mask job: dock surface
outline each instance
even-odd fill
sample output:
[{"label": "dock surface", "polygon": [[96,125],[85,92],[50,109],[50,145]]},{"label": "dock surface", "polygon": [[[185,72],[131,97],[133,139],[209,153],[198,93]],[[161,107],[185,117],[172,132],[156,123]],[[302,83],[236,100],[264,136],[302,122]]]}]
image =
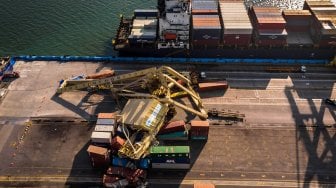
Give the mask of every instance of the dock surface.
[{"label": "dock surface", "polygon": [[[236,71],[226,67],[209,67],[206,71],[209,78],[226,78],[230,85],[228,90],[201,94],[205,108],[229,109],[244,114],[246,119],[242,122],[227,125],[221,121],[212,121],[207,142],[191,141],[180,143],[191,144],[192,168],[188,171],[150,171],[148,180],[150,186],[187,187],[198,181],[209,181],[219,186],[247,186],[290,187],[317,186],[323,184],[336,186],[336,144],[335,107],[326,105],[322,98],[336,98],[334,84],[336,77],[332,69],[308,67],[307,73],[261,73],[259,68]],[[90,94],[84,90],[55,95],[59,80],[82,74],[91,74],[103,69],[114,68],[117,74],[133,71],[143,66],[130,67],[130,65],[82,62],[63,63],[38,61],[30,62],[18,61],[14,68],[21,73],[21,77],[11,82],[6,96],[0,103],[0,167],[0,186],[70,185],[100,185],[103,172],[92,168],[86,152],[93,127],[92,122],[98,112],[111,112],[121,109],[106,92],[101,92]],[[190,118],[189,114],[181,112],[177,118]],[[189,67],[178,65],[176,69],[183,70]]]}]

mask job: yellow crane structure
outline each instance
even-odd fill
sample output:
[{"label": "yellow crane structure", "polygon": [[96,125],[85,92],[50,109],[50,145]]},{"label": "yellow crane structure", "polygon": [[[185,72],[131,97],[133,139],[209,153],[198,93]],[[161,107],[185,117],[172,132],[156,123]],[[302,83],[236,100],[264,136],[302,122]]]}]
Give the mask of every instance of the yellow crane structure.
[{"label": "yellow crane structure", "polygon": [[[102,87],[109,88],[115,96],[121,96],[135,99],[129,99],[127,103],[122,111],[120,116],[122,127],[127,138],[126,144],[118,151],[119,155],[134,159],[138,159],[146,155],[149,148],[156,140],[156,135],[165,122],[165,118],[170,109],[177,107],[196,115],[203,119],[208,117],[207,113],[197,92],[194,91],[190,80],[170,67],[165,66],[154,67],[133,72],[119,75],[107,78],[83,80],[65,80],[57,90],[58,94],[69,91],[89,88]],[[173,99],[178,93],[183,93],[191,98],[195,108],[189,107]],[[126,126],[136,131],[132,136],[124,127]],[[136,140],[137,135],[142,133],[142,140]]]}]

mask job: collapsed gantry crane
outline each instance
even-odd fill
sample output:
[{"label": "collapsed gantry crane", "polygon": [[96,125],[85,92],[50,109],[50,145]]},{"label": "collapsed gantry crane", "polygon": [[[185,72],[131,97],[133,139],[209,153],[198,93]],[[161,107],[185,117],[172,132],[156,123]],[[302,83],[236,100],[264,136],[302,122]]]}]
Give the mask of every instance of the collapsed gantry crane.
[{"label": "collapsed gantry crane", "polygon": [[[62,93],[68,91],[90,88],[107,88],[111,90],[114,96],[119,97],[135,98],[128,101],[121,113],[120,119],[124,133],[127,139],[126,143],[122,147],[118,152],[119,155],[134,159],[138,159],[145,156],[149,148],[156,140],[156,135],[163,125],[166,119],[167,114],[176,107],[181,108],[200,117],[202,119],[206,119],[208,115],[204,108],[198,93],[194,91],[191,81],[180,73],[169,67],[165,66],[158,67],[160,68],[155,67],[133,72],[100,79],[70,80],[64,80],[57,89],[57,93]],[[176,94],[181,92],[186,93],[192,100],[196,108],[189,107],[173,99]],[[135,132],[131,135],[125,127],[126,126]],[[137,140],[140,134],[142,135],[140,140]]]}]

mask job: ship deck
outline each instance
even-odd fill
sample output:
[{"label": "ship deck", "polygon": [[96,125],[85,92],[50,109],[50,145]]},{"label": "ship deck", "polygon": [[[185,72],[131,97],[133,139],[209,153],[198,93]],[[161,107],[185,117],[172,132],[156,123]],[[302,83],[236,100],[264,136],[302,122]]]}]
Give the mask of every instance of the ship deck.
[{"label": "ship deck", "polygon": [[[150,171],[148,180],[150,186],[174,187],[180,185],[187,187],[198,181],[212,182],[218,186],[255,186],[278,187],[296,187],[325,184],[336,186],[336,145],[335,107],[323,104],[321,98],[336,98],[334,83],[336,78],[334,70],[321,67],[309,67],[306,74],[270,73],[260,72],[260,67],[243,68],[236,72],[232,67],[206,67],[209,77],[226,78],[230,85],[229,90],[201,94],[206,108],[230,109],[245,114],[245,121],[227,125],[221,121],[212,121],[207,142],[195,141],[181,142],[177,144],[191,144],[192,168],[188,171],[174,171],[168,170]],[[116,70],[117,74],[142,67],[119,64],[80,62],[63,63],[38,61],[34,62],[18,61],[14,68],[22,76],[10,84],[7,94],[0,104],[0,165],[0,186],[81,185],[100,185],[102,178],[102,171],[92,169],[86,150],[93,127],[91,121],[98,112],[111,112],[120,109],[113,99],[105,92],[90,94],[84,91],[76,91],[55,96],[58,80],[81,74],[89,74],[111,67]],[[194,117],[181,111],[177,119],[189,119]],[[187,69],[187,65],[176,68]],[[31,117],[33,121],[27,123]]]}]

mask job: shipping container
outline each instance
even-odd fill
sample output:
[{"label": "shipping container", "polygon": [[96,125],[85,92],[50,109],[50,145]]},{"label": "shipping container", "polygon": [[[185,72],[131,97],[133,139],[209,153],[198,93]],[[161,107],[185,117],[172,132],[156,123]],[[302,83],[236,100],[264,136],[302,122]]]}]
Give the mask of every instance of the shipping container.
[{"label": "shipping container", "polygon": [[219,44],[220,44],[220,40],[219,39],[215,39],[211,40],[207,39],[209,40],[192,40],[192,45],[195,47],[213,48],[218,48]]},{"label": "shipping container", "polygon": [[113,125],[96,125],[94,129],[95,132],[109,132],[113,135],[111,136],[115,135],[115,126]]},{"label": "shipping container", "polygon": [[157,34],[156,29],[140,29],[134,28],[131,30],[131,34],[128,37],[128,41],[131,43],[151,43],[155,42],[156,38],[157,38]]},{"label": "shipping container", "polygon": [[131,182],[132,183],[139,181],[139,179],[145,179],[147,175],[147,172],[145,170],[141,169],[132,169],[124,167],[109,167],[106,173],[108,175],[117,175],[125,178]]},{"label": "shipping container", "polygon": [[211,183],[205,183],[197,182],[199,183],[194,183],[194,188],[215,188],[215,185]]},{"label": "shipping container", "polygon": [[191,124],[190,133],[191,139],[207,139],[209,131],[209,121],[196,120],[193,120],[189,123]]},{"label": "shipping container", "polygon": [[134,12],[134,16],[137,18],[155,17],[153,18],[158,17],[159,13],[158,9],[135,9]]},{"label": "shipping container", "polygon": [[218,14],[218,0],[192,0],[191,3],[192,14],[195,15],[205,14],[204,15]]},{"label": "shipping container", "polygon": [[120,178],[121,177],[109,175],[104,174],[103,179],[103,183],[104,187],[108,188],[125,187],[129,185],[129,184],[128,180]]},{"label": "shipping container", "polygon": [[141,29],[155,29],[157,28],[158,20],[156,19],[134,19],[133,22],[132,28]]},{"label": "shipping container", "polygon": [[124,145],[125,141],[124,139],[118,136],[116,136],[112,139],[111,148],[112,149],[114,150],[117,151]]},{"label": "shipping container", "polygon": [[163,140],[188,140],[188,132],[186,131],[178,131],[176,132],[166,133],[157,135],[157,139],[162,141]]},{"label": "shipping container", "polygon": [[221,38],[222,26],[221,28],[220,20],[218,15],[193,15],[192,18],[192,26],[193,24],[192,31],[192,39],[195,40],[218,40],[218,42]]},{"label": "shipping container", "polygon": [[111,141],[112,137],[111,132],[94,132],[96,131],[92,132],[91,137],[91,142],[96,143],[107,144],[111,144]]},{"label": "shipping container", "polygon": [[152,146],[150,149],[150,159],[152,164],[155,163],[172,163],[189,164],[190,162],[190,147],[188,146]]},{"label": "shipping container", "polygon": [[116,117],[116,113],[98,113],[98,119],[115,119]]},{"label": "shipping container", "polygon": [[104,70],[98,73],[92,74],[85,77],[87,79],[97,79],[106,78],[114,76],[115,72],[114,70]]},{"label": "shipping container", "polygon": [[275,7],[259,7],[253,6],[251,10],[251,14],[252,22],[254,26],[255,29],[267,29],[285,29],[286,23],[285,19],[283,17],[281,12],[279,8]]},{"label": "shipping container", "polygon": [[88,154],[91,158],[98,158],[107,159],[109,156],[109,152],[107,148],[91,145],[90,145],[87,150]]},{"label": "shipping container", "polygon": [[199,83],[198,86],[198,90],[199,92],[215,90],[224,90],[228,88],[228,84],[227,81],[218,81],[216,82],[207,82]]},{"label": "shipping container", "polygon": [[125,167],[133,169],[137,167],[136,166],[135,163],[127,158],[121,158],[117,156],[113,156],[112,159],[111,163],[112,163],[113,166]]},{"label": "shipping container", "polygon": [[115,123],[115,119],[114,118],[112,119],[102,119],[98,118],[96,124],[99,125],[114,125]]},{"label": "shipping container", "polygon": [[244,4],[242,1],[220,1],[219,4],[220,7],[221,17],[223,25],[223,44],[227,46],[249,46],[251,40],[253,29],[251,22]]},{"label": "shipping container", "polygon": [[124,167],[134,169],[138,168],[141,169],[148,169],[150,164],[150,159],[148,158],[142,158],[138,160],[134,161],[129,159],[130,158],[122,158],[115,156],[112,159],[112,165],[115,166]]},{"label": "shipping container", "polygon": [[186,169],[184,170],[190,169],[190,163],[152,163],[152,168],[155,169],[182,169],[180,170]]},{"label": "shipping container", "polygon": [[163,126],[162,127],[159,132],[158,134],[170,133],[172,132],[181,131],[185,131],[185,122],[183,120],[179,120],[177,121],[173,121],[169,122]]},{"label": "shipping container", "polygon": [[[105,187],[109,187],[109,185],[107,184],[113,183],[121,179],[122,178],[116,177],[118,176],[113,176],[104,174],[103,179],[103,183]],[[108,186],[105,186],[106,185]]]}]

